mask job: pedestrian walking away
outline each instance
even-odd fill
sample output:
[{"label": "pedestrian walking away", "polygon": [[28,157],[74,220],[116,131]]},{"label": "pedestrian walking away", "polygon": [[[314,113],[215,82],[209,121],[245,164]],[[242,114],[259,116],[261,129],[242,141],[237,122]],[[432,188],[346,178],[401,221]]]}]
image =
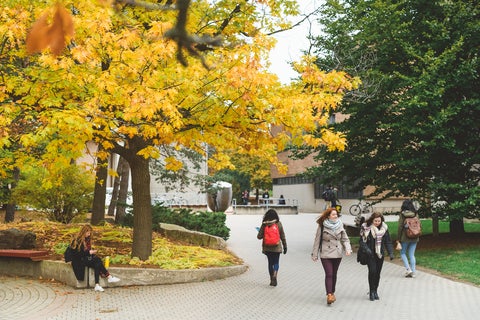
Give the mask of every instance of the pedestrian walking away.
[{"label": "pedestrian walking away", "polygon": [[318,261],[319,255],[325,274],[325,287],[327,298],[327,304],[330,305],[336,301],[335,290],[337,279],[337,274],[344,252],[348,257],[352,252],[350,241],[342,222],[339,218],[337,210],[334,208],[327,208],[320,216],[317,220],[318,225],[311,255],[313,261]]},{"label": "pedestrian walking away", "polygon": [[269,209],[263,217],[261,227],[257,227],[258,232],[257,237],[258,239],[262,239],[262,253],[266,255],[268,263],[268,270],[270,277],[270,286],[277,286],[277,279],[279,268],[279,264],[280,254],[282,253],[287,254],[287,244],[284,229],[277,212],[273,209]]},{"label": "pedestrian walking away", "polygon": [[75,275],[78,281],[84,281],[84,271],[85,267],[92,268],[94,269],[95,283],[95,291],[103,292],[104,290],[100,285],[99,281],[101,276],[107,279],[108,283],[114,283],[120,281],[120,279],[111,275],[105,267],[101,259],[96,255],[97,251],[92,249],[92,237],[93,229],[91,225],[87,224],[81,227],[81,229],[72,241],[70,246],[73,250],[72,259],[72,267]]},{"label": "pedestrian walking away", "polygon": [[415,238],[409,238],[407,235],[407,227],[405,221],[408,218],[412,218],[418,215],[412,200],[408,199],[408,200],[403,201],[401,208],[401,213],[399,214],[398,227],[398,240],[401,244],[400,255],[406,270],[405,277],[412,278],[416,277],[416,262],[415,253],[417,245],[419,241],[419,237]]},{"label": "pedestrian walking away", "polygon": [[360,233],[361,241],[367,246],[369,254],[367,260],[369,291],[369,297],[370,301],[379,300],[378,292],[379,282],[384,260],[385,248],[391,260],[395,259],[394,258],[393,246],[388,229],[388,227],[385,222],[384,217],[381,213],[374,213],[361,225]]}]

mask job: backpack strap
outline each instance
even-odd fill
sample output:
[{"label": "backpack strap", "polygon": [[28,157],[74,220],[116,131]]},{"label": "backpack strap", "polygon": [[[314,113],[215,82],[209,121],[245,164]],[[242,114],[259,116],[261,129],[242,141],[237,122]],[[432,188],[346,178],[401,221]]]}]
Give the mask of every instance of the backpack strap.
[{"label": "backpack strap", "polygon": [[323,235],[324,227],[322,222],[321,229],[320,244],[319,249],[320,247],[320,252],[322,252]]}]

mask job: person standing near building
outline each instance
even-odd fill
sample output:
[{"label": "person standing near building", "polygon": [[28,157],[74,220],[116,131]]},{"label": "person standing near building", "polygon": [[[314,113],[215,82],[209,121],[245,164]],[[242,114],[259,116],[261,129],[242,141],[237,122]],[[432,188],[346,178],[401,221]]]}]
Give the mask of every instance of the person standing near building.
[{"label": "person standing near building", "polygon": [[337,208],[338,194],[338,189],[335,187],[330,187],[331,189],[331,199],[330,197],[331,207],[338,209],[336,210],[339,211],[339,208]]},{"label": "person standing near building", "polygon": [[352,252],[350,241],[342,223],[338,216],[338,211],[334,208],[327,208],[317,220],[318,225],[315,238],[311,257],[314,262],[318,261],[319,257],[325,272],[325,287],[327,298],[327,304],[330,305],[337,300],[335,294],[337,275],[344,251],[348,257]]},{"label": "person standing near building", "polygon": [[[257,228],[258,232],[257,239],[263,239],[262,244],[262,253],[267,256],[268,266],[268,270],[270,277],[270,286],[277,286],[277,279],[279,267],[279,263],[280,255],[283,252],[285,255],[287,252],[287,244],[284,229],[277,212],[273,209],[269,209],[265,214],[262,219],[261,227]],[[278,243],[274,244],[269,244],[266,239],[267,233],[272,232],[269,230],[275,230],[278,232],[277,237]],[[269,228],[268,232],[265,230]]]},{"label": "person standing near building", "polygon": [[409,199],[402,202],[401,211],[399,215],[397,237],[398,235],[398,241],[400,241],[401,245],[400,255],[406,270],[405,277],[410,278],[414,278],[416,275],[416,262],[415,253],[419,238],[411,238],[407,237],[405,225],[405,219],[414,217],[418,214],[416,210],[412,200]]},{"label": "person standing near building", "polygon": [[249,192],[247,189],[242,193],[242,197],[243,205],[248,205],[249,197]]},{"label": "person standing near building", "polygon": [[327,203],[330,202],[330,207],[335,208],[338,210],[337,205],[337,192],[338,192],[337,188],[333,187],[330,184],[324,191],[322,194],[322,199],[324,199]]},{"label": "person standing near building", "polygon": [[365,242],[372,255],[369,255],[367,263],[368,269],[369,297],[370,301],[379,300],[378,291],[379,282],[384,260],[385,248],[390,257],[390,261],[394,259],[393,248],[392,242],[389,234],[388,227],[384,221],[384,216],[380,213],[374,213],[361,225],[360,233],[361,241]]}]

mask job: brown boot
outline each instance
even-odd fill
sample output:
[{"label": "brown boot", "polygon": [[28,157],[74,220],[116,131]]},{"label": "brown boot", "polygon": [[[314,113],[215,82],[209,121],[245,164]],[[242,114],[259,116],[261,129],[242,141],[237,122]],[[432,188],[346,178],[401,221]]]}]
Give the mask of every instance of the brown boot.
[{"label": "brown boot", "polygon": [[333,303],[335,301],[334,298],[333,294],[329,294],[331,293],[327,294],[327,304],[329,305]]},{"label": "brown boot", "polygon": [[332,292],[332,299],[333,299],[332,303],[336,301],[336,298],[334,294]]}]

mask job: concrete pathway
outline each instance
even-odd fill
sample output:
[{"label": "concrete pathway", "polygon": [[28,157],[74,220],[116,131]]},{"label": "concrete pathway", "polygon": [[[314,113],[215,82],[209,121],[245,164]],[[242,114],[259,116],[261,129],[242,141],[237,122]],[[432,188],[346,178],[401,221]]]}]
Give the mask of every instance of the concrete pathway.
[{"label": "concrete pathway", "polygon": [[[353,319],[357,320],[383,318],[396,320],[409,319],[467,320],[477,318],[480,311],[480,288],[419,271],[416,279],[403,278],[403,267],[393,263],[385,263],[379,290],[380,300],[372,302],[368,300],[367,268],[356,263],[354,255],[344,258],[340,267],[336,293],[337,301],[331,306],[325,305],[324,274],[320,263],[313,263],[310,258],[311,249],[316,228],[316,214],[281,215],[288,243],[288,253],[280,257],[280,267],[277,287],[270,287],[266,258],[261,252],[261,242],[257,240],[255,227],[260,224],[261,216],[241,215],[227,215],[227,222],[231,230],[231,237],[228,242],[229,248],[244,260],[250,269],[240,276],[210,282],[173,285],[108,288],[101,294],[89,289],[78,290],[46,280],[33,280],[21,278],[0,277],[0,320],[39,319],[102,319],[134,319],[201,320],[304,319]],[[343,221],[354,221],[352,216],[342,216]]]}]

